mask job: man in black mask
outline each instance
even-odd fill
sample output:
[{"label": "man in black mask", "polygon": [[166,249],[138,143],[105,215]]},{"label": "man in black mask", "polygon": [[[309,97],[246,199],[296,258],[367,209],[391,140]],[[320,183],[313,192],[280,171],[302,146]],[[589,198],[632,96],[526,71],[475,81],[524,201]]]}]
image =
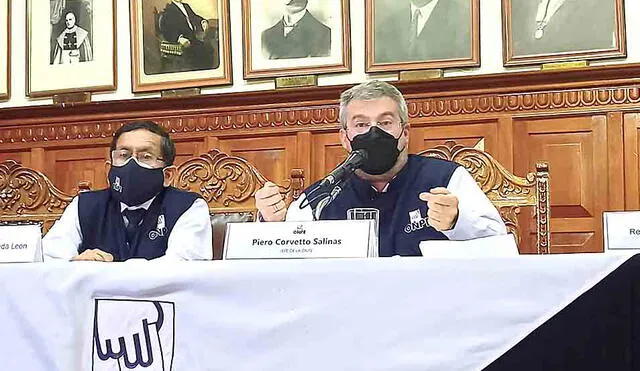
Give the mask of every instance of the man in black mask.
[{"label": "man in black mask", "polygon": [[175,158],[175,145],[165,130],[153,122],[142,121],[126,124],[117,130],[112,140],[108,174],[109,188],[99,191],[83,192],[72,201],[63,214],[43,239],[44,257],[71,260],[109,261],[122,261],[132,258],[186,260],[212,259],[212,235],[207,203],[197,194],[168,187],[176,172],[173,162]]},{"label": "man in black mask", "polygon": [[[436,239],[464,240],[506,233],[506,228],[498,212],[465,169],[454,162],[408,154],[409,127],[407,105],[400,92],[390,84],[379,81],[369,81],[356,86],[342,93],[340,104],[340,139],[343,147],[349,152],[356,150],[365,150],[368,156],[360,169],[356,170],[342,190],[333,201],[322,209],[318,219],[327,220],[346,219],[350,210],[361,208],[373,208],[379,211],[379,256],[408,255],[421,255],[418,242]],[[307,188],[302,196],[287,209],[277,187],[272,183],[268,183],[254,195],[260,216],[264,221],[313,220],[318,213],[317,183]]]}]

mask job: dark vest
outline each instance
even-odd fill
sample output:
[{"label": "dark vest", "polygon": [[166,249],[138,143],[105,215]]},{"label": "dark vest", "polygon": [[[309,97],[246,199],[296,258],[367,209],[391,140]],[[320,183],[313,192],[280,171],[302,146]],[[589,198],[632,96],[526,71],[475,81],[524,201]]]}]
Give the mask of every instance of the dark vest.
[{"label": "dark vest", "polygon": [[[427,211],[427,203],[419,199],[419,194],[436,187],[446,187],[452,175],[459,165],[450,161],[413,155],[409,155],[407,164],[389,184],[386,192],[378,192],[367,182],[354,175],[350,177],[349,181],[343,190],[334,201],[324,208],[320,216],[320,220],[337,220],[346,219],[348,210],[352,208],[374,208],[379,210],[379,256],[385,256],[399,255],[406,256],[420,256],[419,242],[426,240],[438,240],[447,239],[445,235],[426,225]],[[317,201],[310,203],[315,210]],[[315,184],[306,190],[315,188]]]},{"label": "dark vest", "polygon": [[113,255],[115,261],[124,261],[130,258],[140,258],[153,259],[164,255],[166,251],[168,238],[177,220],[200,196],[194,193],[182,191],[168,186],[156,197],[148,209],[131,245],[127,242],[124,222],[119,202],[112,198],[109,189],[79,193],[78,208],[82,240],[79,250],[79,254],[88,249],[99,249]]}]

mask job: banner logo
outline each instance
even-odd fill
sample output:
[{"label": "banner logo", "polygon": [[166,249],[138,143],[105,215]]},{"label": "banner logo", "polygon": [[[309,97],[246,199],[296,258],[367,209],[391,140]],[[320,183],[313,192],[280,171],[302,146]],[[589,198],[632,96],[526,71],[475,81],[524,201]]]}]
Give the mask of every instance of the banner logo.
[{"label": "banner logo", "polygon": [[95,299],[92,371],[121,370],[171,371],[174,357],[175,330],[174,326],[175,312],[175,305],[171,302],[140,300],[112,299]]}]

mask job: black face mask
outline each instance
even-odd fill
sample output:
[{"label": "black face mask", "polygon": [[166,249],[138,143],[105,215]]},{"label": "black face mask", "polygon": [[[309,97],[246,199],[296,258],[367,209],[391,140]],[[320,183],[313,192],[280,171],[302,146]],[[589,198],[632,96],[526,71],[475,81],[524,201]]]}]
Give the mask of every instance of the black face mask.
[{"label": "black face mask", "polygon": [[366,160],[361,169],[368,174],[373,175],[380,175],[390,170],[395,164],[400,153],[397,147],[399,138],[396,138],[390,134],[374,125],[367,133],[356,135],[351,142],[352,150],[362,149],[366,150],[368,155]]},{"label": "black face mask", "polygon": [[121,166],[111,166],[109,173],[110,192],[113,198],[129,206],[137,206],[149,200],[163,190],[164,186],[164,176],[162,168],[152,169],[146,168],[139,165],[135,158],[132,157],[128,162]]}]

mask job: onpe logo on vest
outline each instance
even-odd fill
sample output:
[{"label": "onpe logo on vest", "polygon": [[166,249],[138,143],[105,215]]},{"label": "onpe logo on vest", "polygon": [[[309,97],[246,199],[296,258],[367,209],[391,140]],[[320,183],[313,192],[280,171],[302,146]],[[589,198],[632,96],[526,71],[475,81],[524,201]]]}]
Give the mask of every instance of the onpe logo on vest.
[{"label": "onpe logo on vest", "polygon": [[428,216],[422,217],[421,210],[417,209],[409,212],[409,222],[404,228],[404,232],[408,234],[421,229],[429,227],[428,220]]},{"label": "onpe logo on vest", "polygon": [[171,371],[174,357],[175,329],[174,319],[175,313],[175,304],[171,302],[143,300],[113,299],[95,299],[92,371],[121,370]]},{"label": "onpe logo on vest", "polygon": [[121,193],[122,191],[122,187],[120,183],[121,181],[119,177],[117,176],[116,176],[113,183],[112,187],[114,190],[115,191]]},{"label": "onpe logo on vest", "polygon": [[150,240],[154,240],[159,237],[164,236],[167,230],[166,228],[165,221],[165,216],[162,214],[158,216],[156,229],[149,232],[149,238]]}]

